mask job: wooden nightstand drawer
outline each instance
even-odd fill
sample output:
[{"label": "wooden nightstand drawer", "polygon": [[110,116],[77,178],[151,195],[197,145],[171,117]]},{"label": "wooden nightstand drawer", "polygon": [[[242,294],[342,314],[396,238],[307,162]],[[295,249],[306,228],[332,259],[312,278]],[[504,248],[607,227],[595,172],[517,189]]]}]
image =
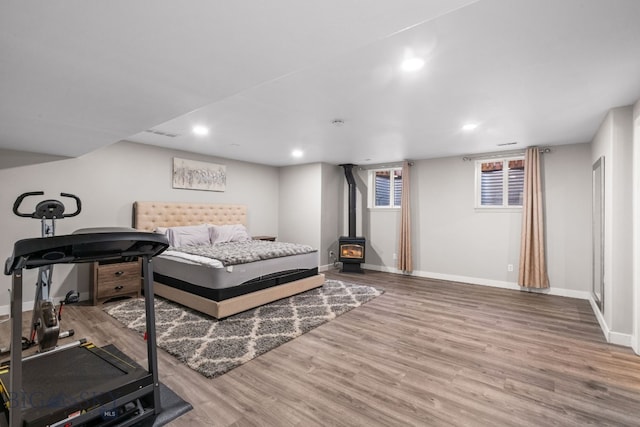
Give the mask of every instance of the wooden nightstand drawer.
[{"label": "wooden nightstand drawer", "polygon": [[123,296],[136,297],[140,296],[141,288],[141,265],[139,261],[134,262],[114,263],[104,263],[94,262],[91,273],[92,287],[92,300],[94,305],[107,301],[114,298]]},{"label": "wooden nightstand drawer", "polygon": [[97,266],[98,276],[98,281],[100,285],[105,284],[108,282],[120,282],[127,281],[133,278],[140,280],[140,265],[136,262],[131,262],[127,263],[103,264]]},{"label": "wooden nightstand drawer", "polygon": [[122,295],[129,295],[133,293],[139,294],[140,289],[141,285],[140,279],[133,278],[126,281],[100,283],[97,290],[97,299],[101,299],[109,297],[114,297]]}]

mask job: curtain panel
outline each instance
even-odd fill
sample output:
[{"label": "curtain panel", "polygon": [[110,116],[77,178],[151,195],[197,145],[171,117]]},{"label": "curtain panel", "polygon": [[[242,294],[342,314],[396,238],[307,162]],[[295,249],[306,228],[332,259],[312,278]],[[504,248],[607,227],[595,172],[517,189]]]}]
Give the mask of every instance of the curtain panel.
[{"label": "curtain panel", "polygon": [[402,169],[402,187],[401,210],[401,220],[399,244],[399,252],[397,268],[402,271],[409,272],[413,271],[412,256],[411,231],[411,217],[410,194],[410,165],[408,161],[404,161]]},{"label": "curtain panel", "polygon": [[548,288],[549,284],[545,256],[545,237],[543,211],[543,191],[541,183],[540,154],[538,147],[531,147],[526,150],[525,157],[525,171],[522,216],[521,243],[518,284],[523,287],[536,288]]}]

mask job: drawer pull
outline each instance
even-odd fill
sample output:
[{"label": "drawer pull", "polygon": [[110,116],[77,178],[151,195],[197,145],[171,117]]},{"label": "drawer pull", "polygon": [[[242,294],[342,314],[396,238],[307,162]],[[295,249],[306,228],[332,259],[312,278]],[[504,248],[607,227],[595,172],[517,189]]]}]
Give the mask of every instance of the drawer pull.
[{"label": "drawer pull", "polygon": [[118,277],[122,276],[124,273],[124,271],[118,271],[113,274],[117,277]]},{"label": "drawer pull", "polygon": [[121,285],[118,286],[117,285],[114,289],[118,291],[123,289],[125,287]]}]

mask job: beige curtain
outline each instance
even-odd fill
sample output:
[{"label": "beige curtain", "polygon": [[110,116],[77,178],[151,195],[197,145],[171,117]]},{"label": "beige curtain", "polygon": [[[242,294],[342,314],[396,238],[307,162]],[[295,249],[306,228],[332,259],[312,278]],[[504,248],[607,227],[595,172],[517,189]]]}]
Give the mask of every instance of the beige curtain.
[{"label": "beige curtain", "polygon": [[409,272],[413,271],[412,258],[411,233],[411,226],[410,191],[410,165],[408,161],[404,161],[402,169],[402,187],[401,210],[401,221],[399,245],[398,270]]},{"label": "beige curtain", "polygon": [[549,284],[545,260],[545,247],[543,213],[543,193],[541,185],[540,166],[540,150],[536,147],[531,147],[526,150],[525,157],[525,171],[522,218],[521,245],[519,267],[519,275],[518,282],[520,286],[534,288],[548,288]]}]

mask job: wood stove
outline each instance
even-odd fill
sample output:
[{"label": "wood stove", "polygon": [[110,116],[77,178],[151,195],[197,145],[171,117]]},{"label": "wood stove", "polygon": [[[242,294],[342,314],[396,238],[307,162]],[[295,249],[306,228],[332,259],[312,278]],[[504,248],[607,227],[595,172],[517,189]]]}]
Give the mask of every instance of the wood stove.
[{"label": "wood stove", "polygon": [[360,266],[365,260],[365,255],[366,239],[363,237],[356,237],[356,189],[355,180],[352,173],[352,168],[356,165],[350,164],[342,164],[349,189],[349,198],[348,202],[349,214],[349,235],[339,237],[339,242],[338,261],[342,263],[342,272],[353,273],[364,273]]},{"label": "wood stove", "polygon": [[359,265],[365,261],[365,245],[366,241],[364,237],[357,237],[341,236],[339,239],[339,255],[338,260],[343,263],[342,272],[364,273],[363,272]]}]

